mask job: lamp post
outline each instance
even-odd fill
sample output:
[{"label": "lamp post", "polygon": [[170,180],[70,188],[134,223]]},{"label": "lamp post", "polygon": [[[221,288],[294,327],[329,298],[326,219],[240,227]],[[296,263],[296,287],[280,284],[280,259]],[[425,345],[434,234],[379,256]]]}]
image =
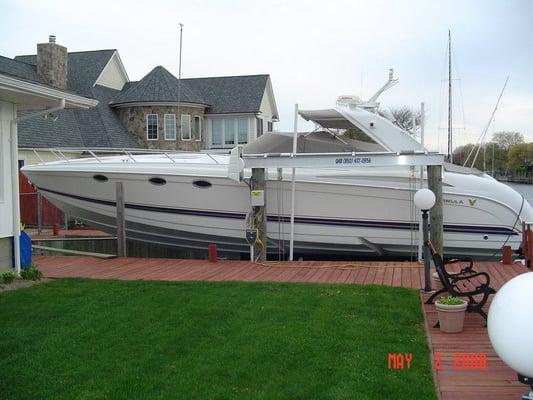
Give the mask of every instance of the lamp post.
[{"label": "lamp post", "polygon": [[430,189],[419,189],[415,194],[414,199],[415,206],[422,211],[423,231],[423,241],[424,245],[423,249],[424,267],[424,275],[425,279],[424,292],[431,292],[430,267],[429,241],[428,226],[428,211],[435,205],[435,195]]}]

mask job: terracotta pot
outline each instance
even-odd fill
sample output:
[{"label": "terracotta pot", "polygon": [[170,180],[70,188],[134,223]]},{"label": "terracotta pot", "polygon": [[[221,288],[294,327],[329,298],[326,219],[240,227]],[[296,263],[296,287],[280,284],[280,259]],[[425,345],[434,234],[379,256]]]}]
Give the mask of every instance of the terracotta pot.
[{"label": "terracotta pot", "polygon": [[438,316],[439,323],[441,331],[447,333],[457,333],[462,332],[464,324],[464,319],[465,313],[467,306],[467,301],[461,300],[464,304],[456,305],[448,305],[442,304],[437,301],[435,304]]}]

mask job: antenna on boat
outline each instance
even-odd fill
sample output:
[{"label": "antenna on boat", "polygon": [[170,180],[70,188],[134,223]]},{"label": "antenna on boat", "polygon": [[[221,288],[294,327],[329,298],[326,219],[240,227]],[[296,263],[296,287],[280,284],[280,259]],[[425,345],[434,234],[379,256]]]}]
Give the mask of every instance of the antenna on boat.
[{"label": "antenna on boat", "polygon": [[395,85],[399,82],[399,79],[394,79],[394,71],[393,69],[389,69],[389,77],[387,82],[366,102],[365,101],[366,105],[371,106],[375,104],[375,106],[377,106],[376,101],[381,94]]}]

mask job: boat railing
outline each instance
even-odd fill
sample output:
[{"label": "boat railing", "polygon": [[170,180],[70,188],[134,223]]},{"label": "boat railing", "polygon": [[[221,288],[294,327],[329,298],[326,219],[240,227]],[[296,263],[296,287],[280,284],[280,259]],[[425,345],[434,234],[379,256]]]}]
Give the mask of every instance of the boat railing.
[{"label": "boat railing", "polygon": [[[68,163],[74,162],[81,159],[93,159],[98,162],[103,162],[101,157],[106,156],[125,156],[133,162],[137,162],[136,156],[143,155],[162,155],[169,159],[172,163],[177,163],[176,158],[172,156],[177,154],[181,155],[190,154],[191,152],[176,150],[147,149],[129,148],[98,148],[56,147],[54,148],[26,148],[26,150],[32,151],[39,161],[41,163],[52,161],[64,161]],[[209,157],[216,165],[220,162],[208,152],[202,151],[201,153]],[[44,154],[52,155],[55,159],[45,159]],[[76,154],[76,158],[69,158],[65,154]]]}]

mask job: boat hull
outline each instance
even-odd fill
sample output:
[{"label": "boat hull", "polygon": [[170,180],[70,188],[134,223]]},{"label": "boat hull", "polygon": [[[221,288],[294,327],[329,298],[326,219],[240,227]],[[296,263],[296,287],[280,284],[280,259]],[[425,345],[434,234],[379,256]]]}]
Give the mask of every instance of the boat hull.
[{"label": "boat hull", "polygon": [[[26,167],[23,171],[51,202],[71,215],[109,233],[116,232],[115,182],[124,182],[126,204],[126,232],[129,239],[192,250],[205,251],[209,243],[216,243],[221,254],[234,258],[245,257],[250,249],[245,240],[246,217],[250,207],[249,188],[245,183],[232,181],[225,176],[224,166],[191,165],[187,168],[150,168],[131,165],[126,169],[115,166],[86,165],[82,168],[67,168],[57,165]],[[310,258],[396,257],[407,258],[416,255],[418,250],[418,212],[414,208],[412,198],[419,184],[412,174],[387,171],[365,175],[342,171],[304,172],[298,175],[296,199],[295,238],[295,256]],[[444,174],[449,183],[445,188],[444,221],[445,256],[452,257],[468,255],[483,258],[496,254],[505,242],[516,251],[520,245],[520,221],[531,214],[531,206],[508,187],[487,178],[452,176],[460,174]],[[268,253],[276,255],[288,253],[290,225],[289,220],[291,182],[287,174],[277,181],[276,171],[272,171],[267,182]],[[506,190],[507,203],[486,195],[496,189]],[[474,183],[479,186],[467,191],[456,183],[464,179],[471,187]],[[155,176],[163,178],[167,184],[158,186],[148,181]],[[94,178],[96,173],[105,175],[107,182],[97,182]],[[210,183],[210,187],[200,187],[194,184],[200,179]]]}]

